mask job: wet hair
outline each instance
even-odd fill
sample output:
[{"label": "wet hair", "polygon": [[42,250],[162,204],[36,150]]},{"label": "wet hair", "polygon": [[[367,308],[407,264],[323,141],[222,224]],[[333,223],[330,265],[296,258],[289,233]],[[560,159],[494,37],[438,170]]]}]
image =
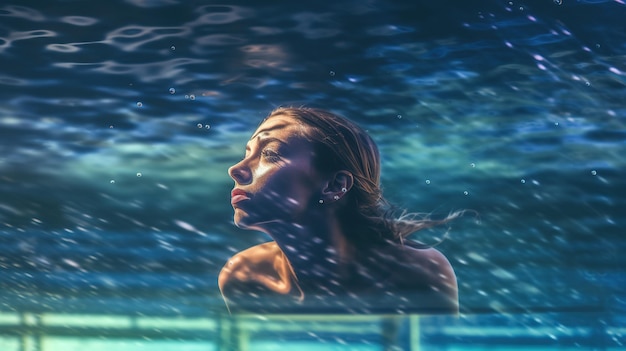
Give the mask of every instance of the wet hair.
[{"label": "wet hair", "polygon": [[[356,245],[362,244],[367,245],[380,241],[388,241],[404,243],[405,238],[416,231],[445,223],[461,215],[463,211],[453,212],[443,219],[437,220],[430,219],[428,215],[403,211],[389,203],[383,196],[380,182],[381,166],[380,155],[377,145],[367,132],[356,124],[345,118],[324,110],[304,107],[279,107],[270,113],[266,120],[276,116],[290,116],[306,127],[302,135],[314,144],[314,165],[318,171],[329,173],[343,170],[351,173],[353,177],[353,185],[347,194],[347,204],[339,209],[340,220],[349,239]],[[430,246],[425,244],[412,242],[416,246]]]}]

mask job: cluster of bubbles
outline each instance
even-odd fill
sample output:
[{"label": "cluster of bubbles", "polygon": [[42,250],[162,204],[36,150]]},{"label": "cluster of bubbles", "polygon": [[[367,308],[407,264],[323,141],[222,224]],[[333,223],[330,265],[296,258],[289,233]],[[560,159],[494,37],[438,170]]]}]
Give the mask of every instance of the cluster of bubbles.
[{"label": "cluster of bubbles", "polygon": [[[184,99],[195,100],[196,98],[197,97],[193,94],[186,94]],[[173,95],[174,94],[176,93],[176,89],[172,87],[168,89],[168,92]],[[137,103],[136,101],[136,106],[140,108],[143,107],[143,102],[139,101]]]},{"label": "cluster of bubbles", "polygon": [[[140,178],[141,177],[144,175],[140,172],[137,172],[136,175],[136,177]],[[115,184],[117,182],[113,179],[112,179],[108,182],[111,184]]]},{"label": "cluster of bubbles", "polygon": [[198,129],[202,129],[202,128],[206,129],[210,129],[212,127],[208,124],[203,125],[202,123],[198,123],[197,126]]}]

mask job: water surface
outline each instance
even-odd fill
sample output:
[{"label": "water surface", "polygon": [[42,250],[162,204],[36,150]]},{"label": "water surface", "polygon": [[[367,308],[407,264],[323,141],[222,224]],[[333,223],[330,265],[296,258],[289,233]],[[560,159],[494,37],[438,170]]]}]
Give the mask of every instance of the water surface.
[{"label": "water surface", "polygon": [[[448,256],[458,275],[462,312],[468,316],[520,314],[532,321],[533,315],[547,312],[546,325],[578,320],[567,313],[589,313],[607,326],[624,325],[626,308],[624,240],[626,109],[626,5],[620,0],[519,2],[515,1],[324,1],[308,4],[283,1],[222,3],[204,1],[136,0],[105,2],[24,0],[0,4],[0,216],[0,310],[5,312],[204,316],[224,310],[216,285],[216,274],[230,255],[269,238],[233,228],[229,194],[232,184],[225,170],[242,156],[244,143],[262,118],[274,107],[289,105],[325,108],[350,118],[366,128],[381,147],[385,196],[409,210],[443,215],[455,209],[474,209],[481,215],[456,221],[439,249]],[[620,347],[620,330],[600,333],[617,337],[589,337],[606,347]],[[445,234],[445,229],[415,234],[418,240],[436,240]],[[497,316],[484,323],[501,324]]]}]

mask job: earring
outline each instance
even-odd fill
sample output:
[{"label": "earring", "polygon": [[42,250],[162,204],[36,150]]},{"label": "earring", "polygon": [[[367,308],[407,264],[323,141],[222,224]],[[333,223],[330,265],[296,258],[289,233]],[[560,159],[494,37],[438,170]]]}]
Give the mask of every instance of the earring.
[{"label": "earring", "polygon": [[348,192],[346,191],[348,190],[344,187],[340,190],[344,193]]},{"label": "earring", "polygon": [[318,202],[321,204],[325,203],[324,202],[323,198],[322,200],[321,198]]},{"label": "earring", "polygon": [[335,200],[339,200],[340,197],[338,195],[334,195],[333,198]]}]

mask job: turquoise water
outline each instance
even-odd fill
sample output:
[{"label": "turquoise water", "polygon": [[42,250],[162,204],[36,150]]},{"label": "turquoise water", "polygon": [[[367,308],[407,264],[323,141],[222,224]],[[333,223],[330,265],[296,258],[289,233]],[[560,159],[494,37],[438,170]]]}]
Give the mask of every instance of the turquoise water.
[{"label": "turquoise water", "polygon": [[[405,318],[395,324],[388,347],[435,349],[623,349],[626,320],[625,202],[626,100],[626,6],[623,1],[397,1],[239,2],[133,0],[108,2],[9,0],[0,4],[0,204],[0,316],[0,348],[58,350],[111,348],[178,350],[242,349],[239,337],[249,335],[249,349],[268,350],[289,345],[303,349],[371,350],[384,346],[379,319],[370,327],[346,332],[375,316],[360,316],[327,325],[309,324],[316,317],[292,316],[293,333],[277,333],[283,322],[265,322],[266,329],[218,331],[221,322],[231,325],[216,285],[216,274],[230,255],[269,238],[233,227],[229,195],[232,184],[225,170],[241,157],[246,140],[267,112],[280,105],[304,105],[328,109],[354,120],[368,130],[382,150],[384,195],[401,207],[440,216],[457,209],[473,209],[480,215],[455,221],[451,228],[415,233],[415,238],[426,242],[447,236],[438,247],[450,260],[458,277],[462,315],[457,319],[442,317]],[[189,321],[157,337],[162,326],[135,327],[133,319]],[[109,317],[124,321],[120,330],[99,323]],[[77,325],[51,321],[51,317],[80,319]]]}]

